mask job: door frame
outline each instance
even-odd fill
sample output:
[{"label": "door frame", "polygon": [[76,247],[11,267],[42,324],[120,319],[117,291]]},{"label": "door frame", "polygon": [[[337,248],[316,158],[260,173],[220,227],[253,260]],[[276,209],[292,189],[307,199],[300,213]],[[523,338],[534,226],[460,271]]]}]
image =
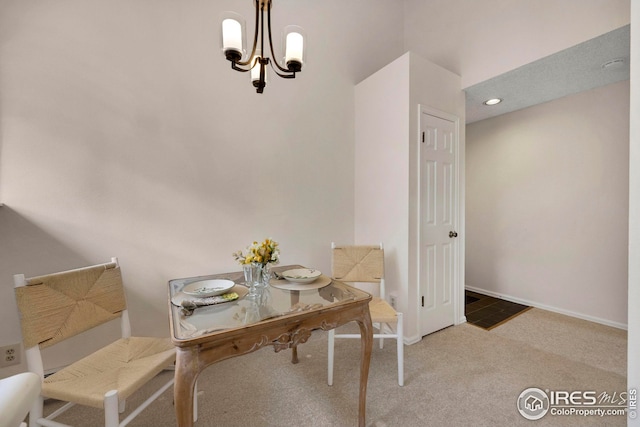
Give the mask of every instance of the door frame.
[{"label": "door frame", "polygon": [[[455,179],[456,183],[454,191],[454,221],[458,235],[454,248],[454,257],[455,261],[453,290],[454,310],[453,324],[456,325],[467,322],[464,311],[464,244],[465,240],[464,219],[464,186],[463,155],[460,149],[461,130],[459,116],[422,104],[418,104],[418,122],[416,139],[419,166],[417,171],[418,179],[418,218],[417,222],[418,244],[416,256],[416,265],[419,266],[421,256],[422,238],[421,215],[422,189],[420,185],[422,174],[421,156],[422,152],[421,134],[422,130],[422,115],[425,114],[453,122],[455,130],[454,140],[455,160]],[[417,325],[420,337],[422,337],[422,315],[420,295],[421,291],[421,279],[418,267],[416,294]]]}]

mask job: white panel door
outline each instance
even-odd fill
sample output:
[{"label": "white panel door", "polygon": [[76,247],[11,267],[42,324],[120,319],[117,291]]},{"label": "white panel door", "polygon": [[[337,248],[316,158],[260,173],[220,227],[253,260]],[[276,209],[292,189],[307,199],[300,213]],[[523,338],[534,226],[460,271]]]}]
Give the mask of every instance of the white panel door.
[{"label": "white panel door", "polygon": [[457,128],[455,122],[420,111],[420,221],[419,284],[420,331],[423,336],[454,324],[455,320],[457,251],[456,241],[457,201],[456,159],[457,153]]}]

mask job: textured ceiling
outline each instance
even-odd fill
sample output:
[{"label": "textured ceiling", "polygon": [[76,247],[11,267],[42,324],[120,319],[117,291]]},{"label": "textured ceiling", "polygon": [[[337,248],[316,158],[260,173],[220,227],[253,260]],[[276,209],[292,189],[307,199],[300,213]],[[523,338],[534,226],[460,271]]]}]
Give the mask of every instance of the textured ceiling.
[{"label": "textured ceiling", "polygon": [[[556,99],[572,94],[620,81],[629,79],[630,36],[630,26],[628,25],[605,34],[490,79],[466,88],[466,124],[471,123]],[[500,98],[504,101],[494,106],[485,106],[483,102],[491,98]],[[605,68],[602,64],[615,59],[624,60],[616,66]]]}]

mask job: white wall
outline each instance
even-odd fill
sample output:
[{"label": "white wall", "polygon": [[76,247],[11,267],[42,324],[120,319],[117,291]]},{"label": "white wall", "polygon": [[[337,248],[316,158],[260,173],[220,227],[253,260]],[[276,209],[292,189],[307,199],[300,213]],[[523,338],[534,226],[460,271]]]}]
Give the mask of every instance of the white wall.
[{"label": "white wall", "polygon": [[627,322],[627,253],[629,122],[629,81],[624,81],[469,125],[467,131],[467,286],[614,325],[624,327]]},{"label": "white wall", "polygon": [[[272,237],[281,243],[282,264],[299,263],[329,271],[329,242],[354,240],[353,197],[354,84],[402,54],[402,13],[395,1],[279,0],[273,10],[272,25],[277,41],[286,24],[299,24],[308,34],[308,62],[296,80],[282,80],[271,73],[264,95],[255,94],[247,74],[234,72],[219,50],[219,14],[225,10],[236,10],[253,26],[253,1],[49,0],[34,2],[11,0],[0,3],[0,196],[5,204],[0,211],[0,345],[21,340],[13,301],[12,274],[36,275],[120,257],[135,334],[168,336],[166,284],[169,279],[238,269],[230,254],[257,239]],[[76,348],[87,349],[96,340],[85,339]]]},{"label": "white wall", "polygon": [[[406,311],[409,284],[407,247],[409,197],[408,184],[408,166],[410,138],[410,54],[406,53],[355,86],[355,241],[359,244],[371,244],[384,243],[385,257],[386,296],[394,292],[398,297],[398,307]],[[413,322],[408,314],[405,318],[406,326]]]},{"label": "white wall", "polygon": [[[381,241],[385,243],[385,274],[388,294],[394,292],[398,297],[398,309],[404,313],[405,338],[410,342],[419,341],[418,294],[419,290],[417,273],[419,164],[418,155],[418,105],[422,104],[459,117],[460,123],[464,123],[464,95],[460,86],[460,77],[410,52],[383,68],[356,86],[356,122],[355,229],[355,242],[362,244],[369,244]],[[464,154],[464,132],[460,131],[460,150]]]}]

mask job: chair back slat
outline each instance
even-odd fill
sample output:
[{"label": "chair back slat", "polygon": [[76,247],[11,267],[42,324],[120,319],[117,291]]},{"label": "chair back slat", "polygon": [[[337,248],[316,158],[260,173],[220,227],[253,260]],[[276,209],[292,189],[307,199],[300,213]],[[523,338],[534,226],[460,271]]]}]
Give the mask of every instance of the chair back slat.
[{"label": "chair back slat", "polygon": [[360,282],[379,283],[384,277],[384,250],[379,246],[337,246],[332,249],[332,276],[336,279],[349,282]]},{"label": "chair back slat", "polygon": [[30,278],[26,278],[26,286],[15,287],[16,300],[21,317],[21,322],[24,345],[28,348],[38,345],[42,348],[50,346],[78,334],[119,317],[122,311],[126,309],[126,304],[120,268],[116,263],[107,263],[79,269]]}]

